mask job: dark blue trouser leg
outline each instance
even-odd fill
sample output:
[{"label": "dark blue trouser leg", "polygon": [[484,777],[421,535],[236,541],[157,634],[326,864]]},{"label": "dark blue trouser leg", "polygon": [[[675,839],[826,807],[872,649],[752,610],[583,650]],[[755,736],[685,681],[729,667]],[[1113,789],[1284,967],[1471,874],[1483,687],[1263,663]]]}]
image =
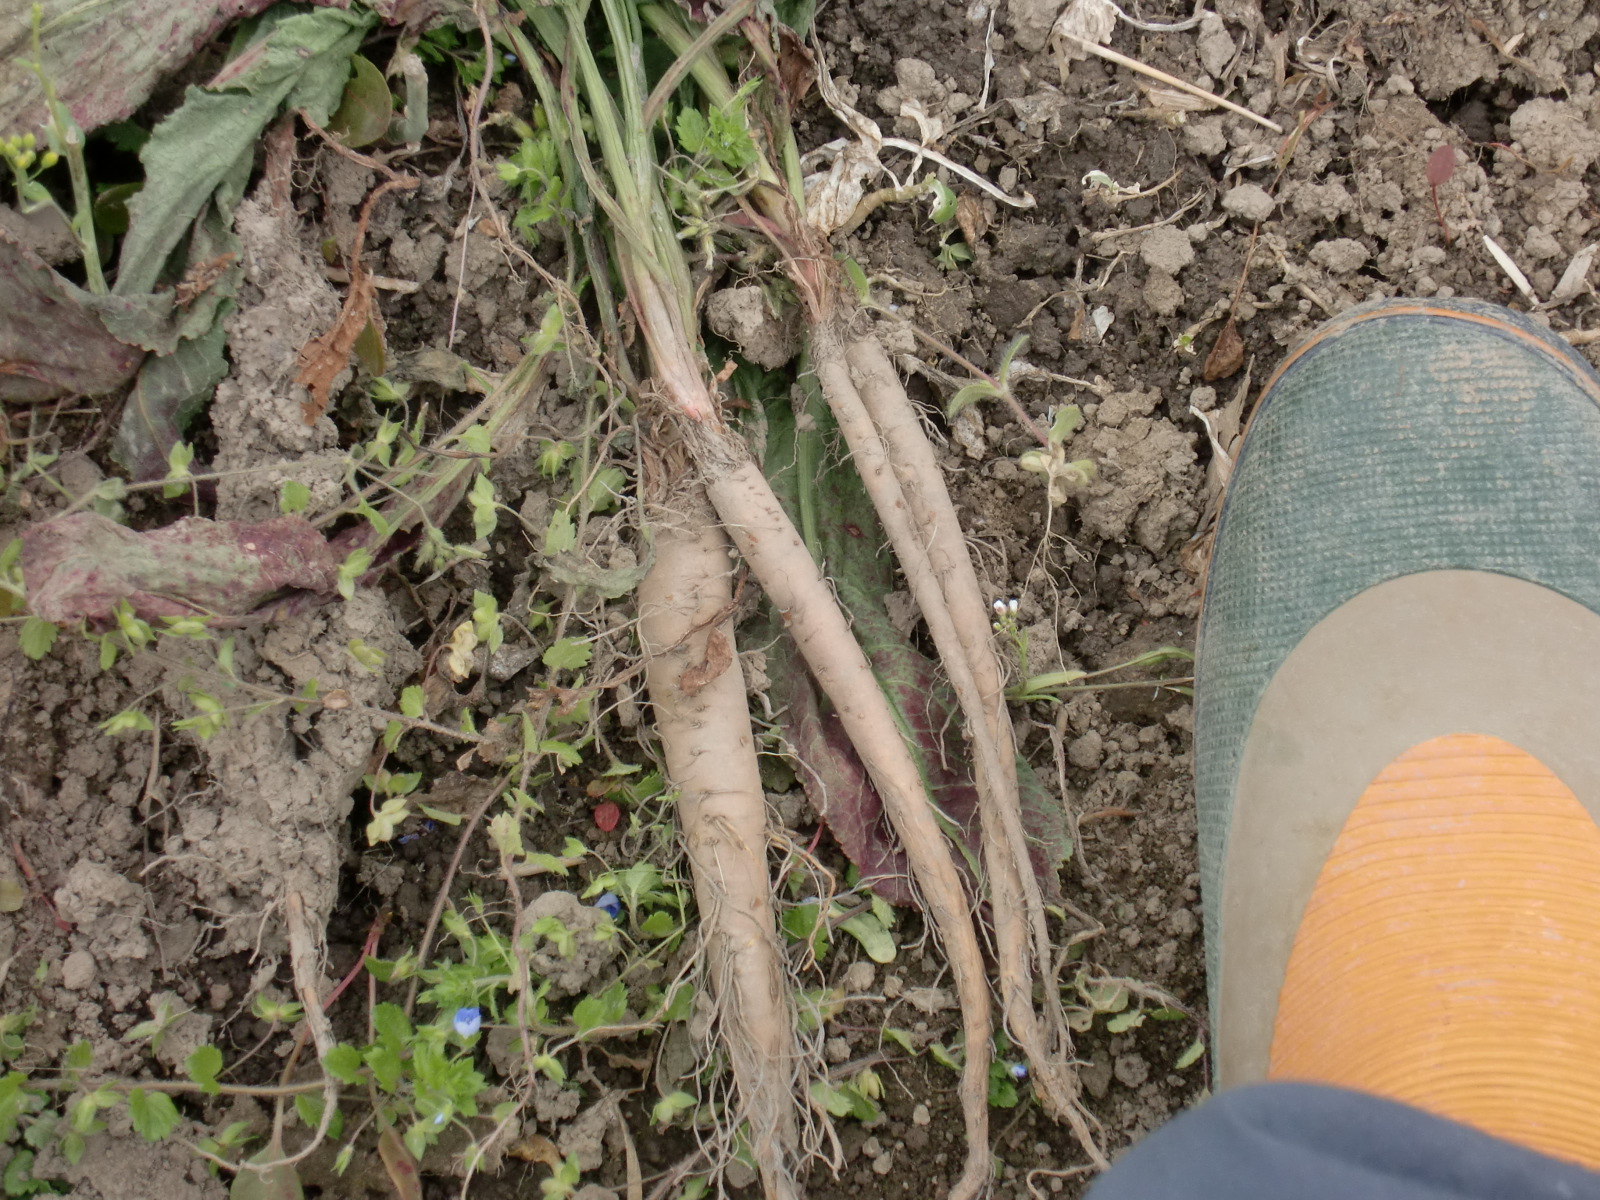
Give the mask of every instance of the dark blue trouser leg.
[{"label": "dark blue trouser leg", "polygon": [[1210,1098],[1139,1142],[1090,1189],[1087,1200],[1600,1200],[1600,1175],[1402,1104],[1343,1089],[1308,1084],[1272,1083],[1237,1089]]}]

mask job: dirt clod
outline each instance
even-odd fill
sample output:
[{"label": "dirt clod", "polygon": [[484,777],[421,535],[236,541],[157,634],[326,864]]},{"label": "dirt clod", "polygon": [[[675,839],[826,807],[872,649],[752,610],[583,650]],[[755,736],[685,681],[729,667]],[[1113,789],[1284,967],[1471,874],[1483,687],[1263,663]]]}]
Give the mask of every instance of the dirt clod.
[{"label": "dirt clod", "polygon": [[1275,209],[1275,201],[1265,189],[1255,183],[1243,183],[1234,187],[1223,195],[1221,202],[1223,208],[1249,222],[1265,221]]},{"label": "dirt clod", "polygon": [[1180,229],[1170,225],[1152,230],[1145,234],[1140,244],[1140,256],[1147,266],[1173,276],[1194,261],[1195,251],[1191,239]]}]

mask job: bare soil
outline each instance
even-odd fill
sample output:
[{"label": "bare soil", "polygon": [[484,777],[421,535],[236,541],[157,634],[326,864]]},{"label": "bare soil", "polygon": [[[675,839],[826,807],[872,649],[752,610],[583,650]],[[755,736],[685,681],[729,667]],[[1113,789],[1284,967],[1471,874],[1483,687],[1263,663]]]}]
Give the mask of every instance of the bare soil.
[{"label": "bare soil", "polygon": [[[1202,412],[1228,442],[1282,353],[1323,319],[1371,297],[1458,295],[1532,308],[1484,247],[1493,237],[1545,302],[1600,222],[1600,17],[1581,0],[1309,4],[1229,0],[1195,29],[1148,33],[1120,23],[1110,44],[1142,62],[1230,95],[1288,132],[1218,111],[1182,111],[1121,67],[1067,57],[1043,37],[1060,4],[1044,0],[833,0],[817,19],[826,66],[861,110],[1036,204],[1019,210],[982,196],[971,262],[940,265],[941,229],[920,210],[882,208],[842,243],[896,320],[884,333],[930,415],[981,572],[995,599],[1017,598],[1032,671],[1109,667],[1159,645],[1192,646],[1216,478]],[[391,706],[483,588],[510,611],[542,586],[529,550],[555,499],[532,461],[537,438],[575,437],[585,418],[578,402],[552,397],[538,412],[528,448],[496,464],[495,483],[526,525],[501,524],[483,559],[426,582],[401,581],[237,637],[240,677],[282,695],[310,680],[349,691],[355,706],[301,715],[280,707],[202,743],[181,734],[107,738],[96,725],[143,697],[181,713],[178,668],[139,659],[102,672],[92,645],[66,637],[42,663],[24,659],[11,625],[0,626],[0,823],[29,902],[0,919],[0,1012],[38,1008],[28,1052],[44,1062],[88,1038],[104,1071],[171,1073],[194,1046],[214,1041],[233,1062],[269,1032],[248,1005],[263,987],[292,995],[279,907],[292,887],[326,926],[329,977],[343,977],[380,911],[392,912],[381,953],[417,945],[458,836],[442,824],[401,845],[366,846],[366,792],[376,733],[360,705]],[[1205,1002],[1192,785],[1192,709],[1183,694],[1151,683],[1016,710],[1024,752],[1059,794],[1075,833],[1061,926],[1088,968],[1170,996],[1195,1018],[1107,1033],[1103,1017],[1077,1040],[1086,1100],[1113,1154],[1204,1094],[1206,1066],[1175,1067],[1204,1024]],[[304,140],[289,210],[260,193],[239,212],[248,286],[229,328],[233,373],[218,393],[203,450],[218,464],[282,465],[217,491],[215,515],[255,519],[272,510],[283,478],[310,483],[316,502],[337,498],[340,430],[369,411],[358,387],[308,429],[290,376],[297,347],[329,326],[342,294],[318,248],[330,237],[345,246],[376,174]],[[404,163],[425,185],[379,205],[366,241],[369,269],[404,286],[379,293],[398,367],[447,416],[472,398],[437,386],[441,349],[491,372],[512,367],[547,306],[546,284],[475,218],[455,110],[439,109],[422,152]],[[906,930],[898,960],[878,967],[840,945],[811,986],[842,986],[852,998],[824,1031],[831,1064],[874,1063],[888,1085],[878,1122],[841,1122],[836,1163],[811,1172],[812,1196],[939,1196],[961,1163],[960,1124],[948,1070],[883,1041],[885,1025],[948,1038],[957,1026],[938,956]],[[607,1089],[623,1090],[647,1185],[692,1148],[687,1134],[651,1128],[653,1040],[589,1054],[580,1090],[540,1106],[523,1131],[584,1148],[588,1181],[621,1194],[626,1166],[579,1115]],[[1052,511],[1040,479],[1017,469],[1029,436],[1001,404],[983,404],[949,426],[938,413],[964,371],[912,327],[987,370],[1017,334],[1029,335],[1013,388],[1036,421],[1058,404],[1081,403],[1087,420],[1068,452],[1097,463],[1096,478]],[[36,1164],[86,1200],[219,1198],[226,1188],[180,1145],[147,1146],[122,1125],[95,1139],[83,1162]],[[1000,1200],[1081,1192],[1083,1152],[1026,1098],[993,1116]],[[579,835],[605,860],[623,864],[663,845],[597,829],[581,776],[544,788],[539,850]],[[412,737],[396,769],[422,770],[441,802],[473,809],[487,768],[458,760],[460,746]],[[103,476],[103,418],[79,414],[49,426],[63,485],[80,495]],[[606,738],[637,761],[652,753],[636,681],[607,693]],[[515,638],[474,702],[485,717],[520,703],[534,678]],[[630,654],[628,598],[575,615],[603,641],[597,679]],[[307,1194],[357,1196],[390,1188],[373,1154],[339,1178],[314,1159]],[[482,832],[467,842],[455,890],[506,903]],[[122,1037],[165,996],[186,1012],[152,1061]],[[1600,306],[1586,281],[1535,317],[1561,332],[1600,324]],[[548,1168],[514,1157],[470,1185],[472,1196],[523,1195]],[[183,1106],[190,1133],[239,1119],[265,1128],[267,1109],[244,1099]],[[1202,368],[1231,310],[1247,368],[1208,382]],[[0,542],[68,501],[41,485],[0,519]],[[592,549],[614,567],[631,563],[633,532],[617,522]],[[1425,169],[1439,144],[1454,146],[1456,168],[1433,204]],[[804,803],[781,795],[773,804],[803,845],[816,829]],[[815,100],[800,122],[809,146],[843,134]],[[171,504],[132,500],[133,520],[153,525],[181,514]],[[239,1078],[270,1079],[285,1045],[278,1037]],[[1174,0],[1150,0],[1138,15],[1159,24],[1187,17]],[[377,670],[362,669],[346,651],[354,637],[386,653]],[[612,969],[597,955],[565,987],[578,993]],[[441,1156],[423,1194],[458,1193]],[[335,1024],[360,1037],[359,1002],[345,1001]],[[578,893],[598,869],[592,858],[558,889]],[[518,113],[526,102],[508,85],[490,107]],[[555,266],[558,246],[531,252]]]}]

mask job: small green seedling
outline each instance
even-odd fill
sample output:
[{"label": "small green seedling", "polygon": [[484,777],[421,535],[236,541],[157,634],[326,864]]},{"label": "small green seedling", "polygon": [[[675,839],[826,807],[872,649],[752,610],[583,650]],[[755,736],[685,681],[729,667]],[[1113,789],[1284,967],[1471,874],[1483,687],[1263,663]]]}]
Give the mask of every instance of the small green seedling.
[{"label": "small green seedling", "polygon": [[1095,476],[1095,464],[1091,459],[1067,460],[1066,443],[1083,423],[1082,409],[1075,405],[1064,405],[1054,411],[1048,435],[1048,449],[1029,450],[1018,457],[1017,465],[1024,471],[1044,476],[1047,481],[1049,502],[1053,508],[1065,504],[1072,488],[1084,485]]},{"label": "small green seedling", "polygon": [[1121,682],[1094,682],[1105,676],[1126,670],[1148,667],[1175,660],[1193,661],[1193,653],[1178,647],[1162,646],[1123,662],[1096,671],[1066,670],[1026,676],[1027,634],[1018,627],[1015,610],[997,600],[994,630],[1012,642],[1023,676],[1022,681],[1008,689],[1007,697],[1018,704],[1039,701],[1059,703],[1072,694],[1100,689],[1142,687],[1174,687],[1182,692],[1189,679]]}]

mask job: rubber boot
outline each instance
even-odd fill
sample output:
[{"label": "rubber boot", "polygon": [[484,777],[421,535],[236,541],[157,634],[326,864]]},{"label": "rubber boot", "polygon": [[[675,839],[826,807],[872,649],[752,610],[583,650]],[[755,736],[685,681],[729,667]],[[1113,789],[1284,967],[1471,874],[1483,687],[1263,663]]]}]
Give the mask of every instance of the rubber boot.
[{"label": "rubber boot", "polygon": [[1278,368],[1254,414],[1224,502],[1209,571],[1196,666],[1197,796],[1215,1068],[1221,1088],[1270,1079],[1326,1083],[1396,1100],[1569,1162],[1600,1169],[1600,584],[1600,379],[1573,350],[1522,316],[1472,301],[1387,302],[1358,307],[1320,329]]}]

